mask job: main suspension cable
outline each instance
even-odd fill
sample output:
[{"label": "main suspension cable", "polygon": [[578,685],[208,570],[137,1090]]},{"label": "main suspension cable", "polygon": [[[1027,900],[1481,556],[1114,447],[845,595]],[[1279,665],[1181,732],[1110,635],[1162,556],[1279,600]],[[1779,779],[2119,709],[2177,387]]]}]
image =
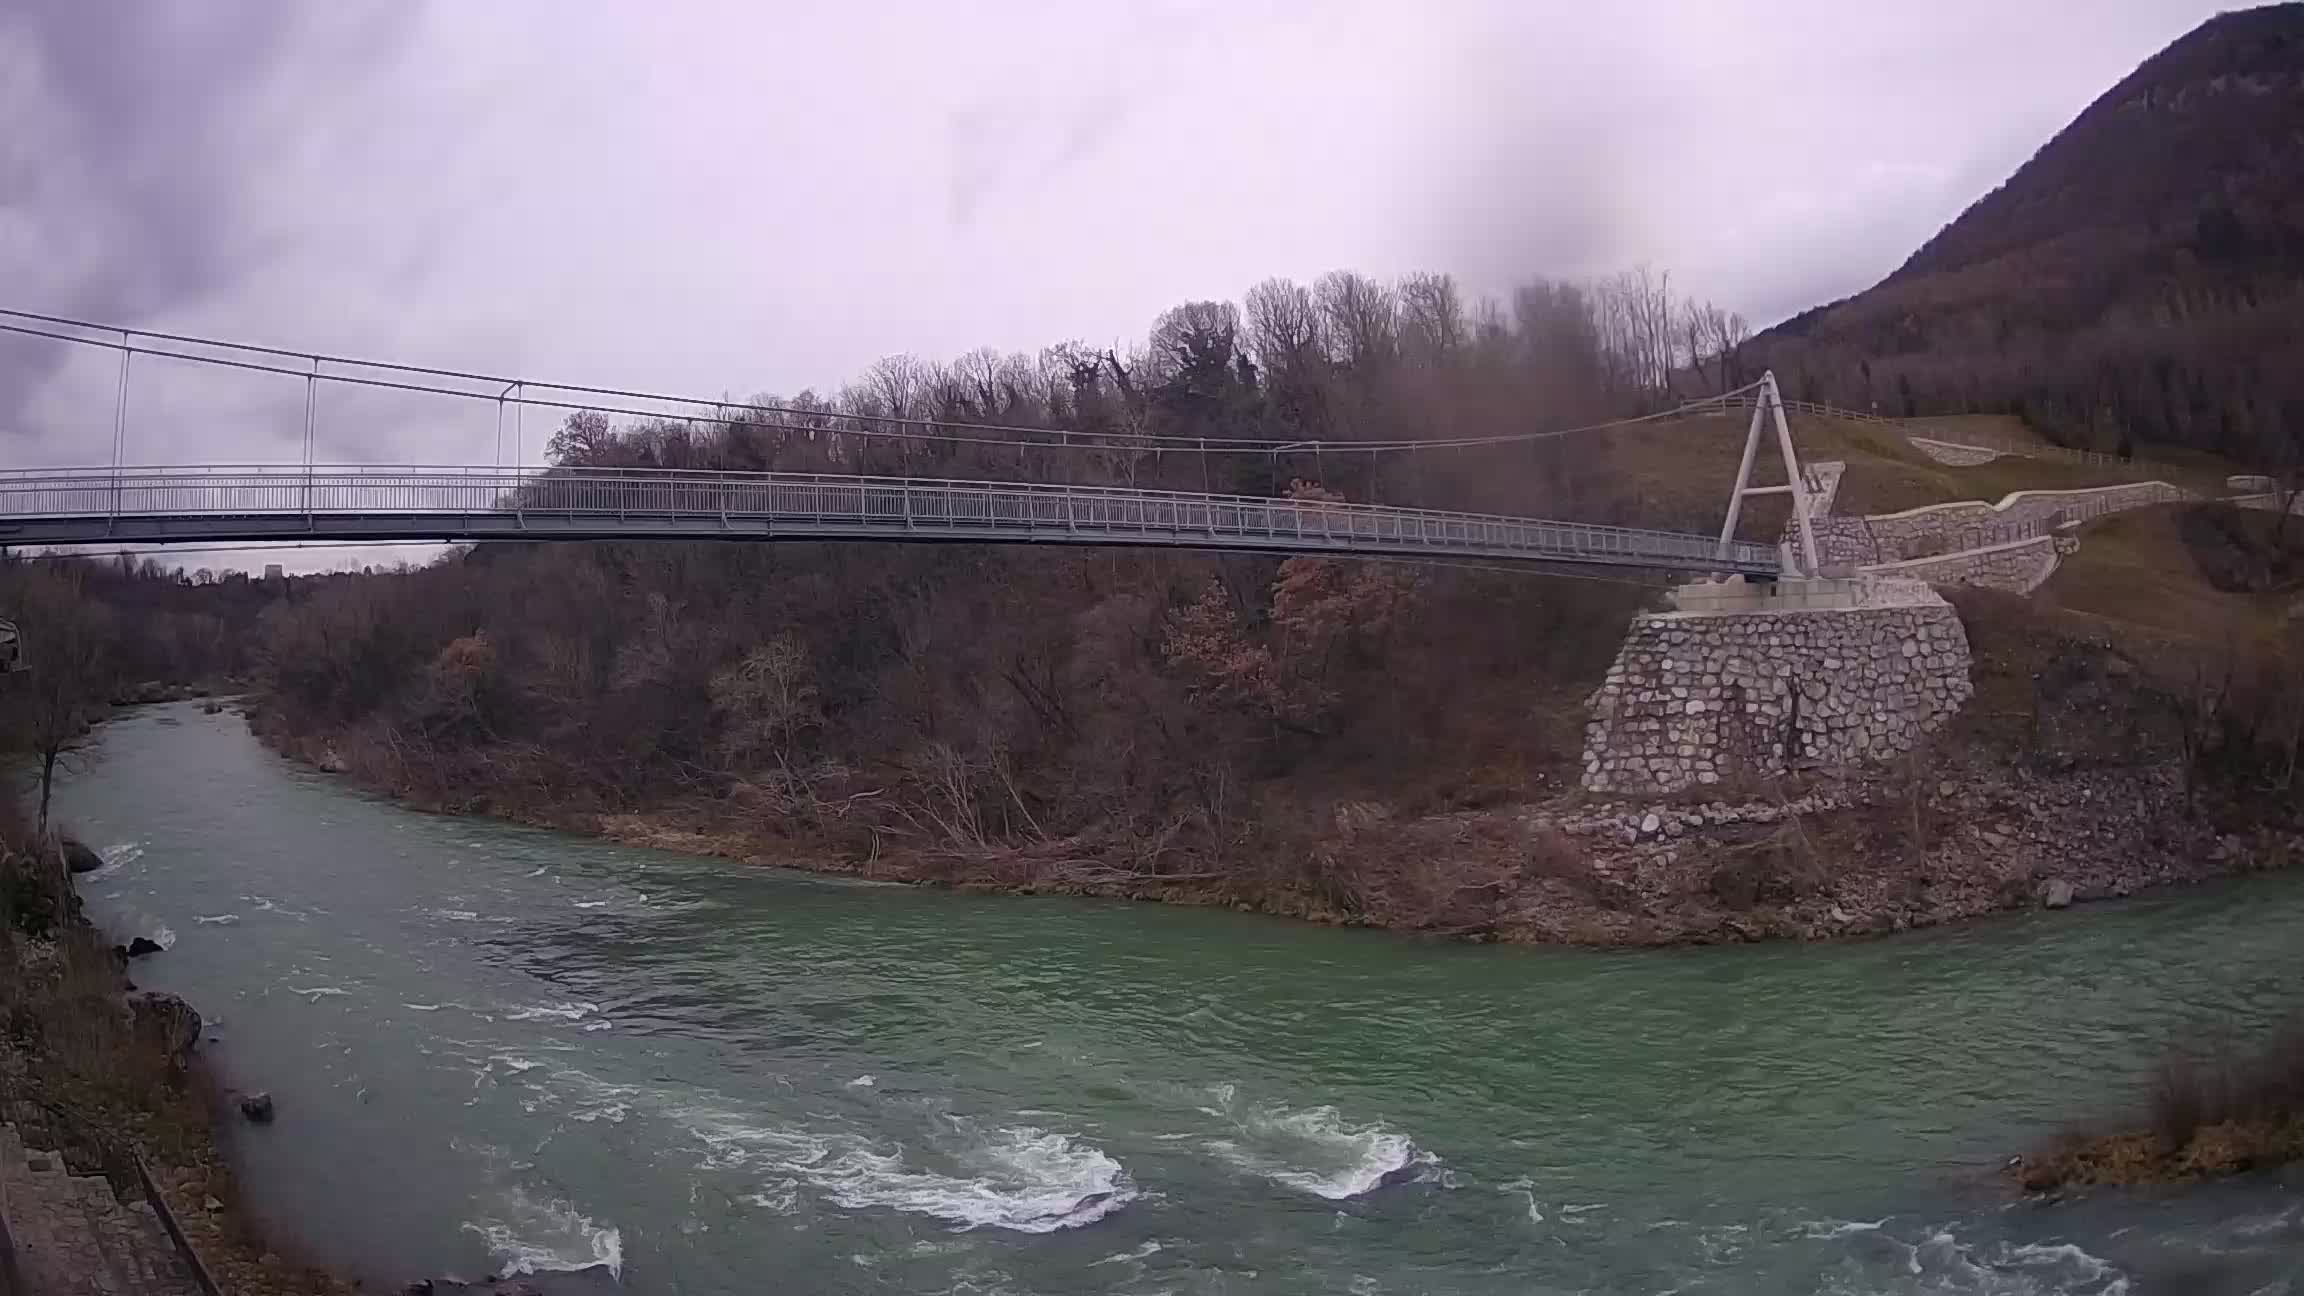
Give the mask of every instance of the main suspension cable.
[{"label": "main suspension cable", "polygon": [[[566,411],[614,414],[637,419],[683,420],[725,427],[748,426],[805,434],[1052,450],[1192,452],[1244,455],[1398,453],[1520,445],[1722,412],[1728,401],[1758,389],[1758,382],[1658,412],[1561,429],[1478,437],[1366,441],[1280,440],[1105,431],[847,413],[762,402],[740,402],[535,380],[314,353],[188,335],[145,331],[1,307],[0,316],[101,333],[85,337],[27,325],[0,322],[0,332],[205,365],[386,390]],[[472,391],[433,383],[314,371],[321,364],[509,387],[514,393]],[[530,389],[713,409],[716,414],[669,414],[662,410],[528,395]],[[299,367],[140,345],[130,339],[144,339],[304,361]],[[925,431],[890,431],[889,426]]]}]

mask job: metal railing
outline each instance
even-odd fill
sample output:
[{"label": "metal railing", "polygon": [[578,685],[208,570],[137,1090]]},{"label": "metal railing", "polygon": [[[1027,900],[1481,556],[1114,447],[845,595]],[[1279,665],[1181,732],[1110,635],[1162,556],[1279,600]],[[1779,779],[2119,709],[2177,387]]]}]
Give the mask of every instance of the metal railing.
[{"label": "metal railing", "polygon": [[1917,426],[1907,431],[1908,438],[1951,447],[1989,451],[2002,455],[2098,467],[2114,467],[2144,473],[2163,474],[2179,470],[2174,467],[2132,457],[2124,458],[2118,455],[1960,431],[1954,432]]},{"label": "metal railing", "polygon": [[[1811,401],[1785,399],[1781,402],[1786,412],[1877,424],[1888,424],[1901,421],[1878,415]],[[1751,409],[1759,399],[1757,393],[1739,392],[1689,402],[1680,409],[1691,412],[1717,411],[1724,414],[1731,411]]]},{"label": "metal railing", "polygon": [[1563,521],[1337,502],[1064,485],[803,474],[631,469],[238,465],[0,470],[0,544],[73,544],[204,539],[444,539],[683,537],[1013,541],[1475,557],[1765,574],[1782,566],[1775,546],[1740,541],[1721,556],[1715,537]]},{"label": "metal railing", "polygon": [[178,1255],[187,1273],[203,1296],[222,1296],[220,1289],[202,1257],[184,1232],[176,1216],[142,1156],[131,1147],[123,1147],[123,1151],[141,1192]]},{"label": "metal railing", "polygon": [[[78,1154],[95,1158],[106,1181],[116,1185],[122,1177],[132,1182],[155,1218],[188,1277],[203,1296],[224,1296],[208,1265],[187,1236],[143,1156],[130,1140],[113,1131],[99,1130],[52,1103],[35,1098],[22,1100],[22,1110],[9,1113],[19,1118],[27,1112],[37,1113],[35,1124],[44,1125],[58,1143],[60,1157],[66,1144]],[[22,1296],[40,1296],[25,1289],[19,1268],[0,1276],[0,1296],[15,1296],[5,1283],[14,1282]],[[5,1213],[0,1211],[0,1238],[5,1238]],[[13,1254],[1,1258],[13,1266]],[[19,1133],[27,1127],[18,1120]]]}]

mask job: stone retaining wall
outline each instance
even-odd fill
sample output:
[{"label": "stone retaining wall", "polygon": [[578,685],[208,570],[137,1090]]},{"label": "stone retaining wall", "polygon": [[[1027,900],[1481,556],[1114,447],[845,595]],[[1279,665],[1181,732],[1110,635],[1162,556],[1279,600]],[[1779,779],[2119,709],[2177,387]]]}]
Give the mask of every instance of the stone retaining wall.
[{"label": "stone retaining wall", "polygon": [[[1833,516],[1837,493],[1847,467],[1844,461],[1821,461],[1804,464],[1803,475],[1808,491],[1811,527],[1818,545],[1819,561],[1826,565],[1854,565],[1877,560],[1877,553],[1860,518],[1838,518]],[[1796,522],[1788,516],[1778,542],[1799,553],[1799,537]]]},{"label": "stone retaining wall", "polygon": [[1901,606],[1753,614],[1653,613],[1636,618],[1606,679],[1590,700],[1583,786],[1593,792],[1656,795],[1800,768],[1848,768],[1900,754],[1943,723],[1971,696],[1968,643],[1956,612],[1940,598],[1923,590],[1920,599]]},{"label": "stone retaining wall", "polygon": [[1866,518],[1881,563],[1928,557],[1992,543],[1995,533],[2083,517],[2193,498],[2192,493],[2166,482],[2156,481],[2077,490],[2016,492],[1995,505],[1977,501],[1962,501]]},{"label": "stone retaining wall", "polygon": [[2031,539],[1904,562],[1870,565],[1861,569],[1868,574],[1916,579],[1935,585],[1955,585],[1998,589],[2020,594],[2031,594],[2055,572],[2067,542],[2076,546],[2076,538],[2042,535]]},{"label": "stone retaining wall", "polygon": [[[1828,516],[1811,518],[1811,528],[1815,536],[1820,562],[1828,566],[1852,565],[1859,566],[1879,561],[1879,549],[1865,518]],[[1797,547],[1797,536],[1788,528],[1787,542]]]},{"label": "stone retaining wall", "polygon": [[[1821,562],[1828,566],[1878,567],[1960,555],[1963,551],[1986,550],[2034,538],[2036,532],[2061,520],[2076,520],[2115,511],[2194,498],[2190,491],[2159,481],[2074,490],[2015,492],[1996,504],[1979,501],[1959,501],[1888,514],[1865,516],[1834,516],[1829,513],[1844,465],[1831,462],[1810,466],[1811,481],[1827,470],[1829,489],[1811,520]],[[1798,536],[1788,521],[1779,542],[1797,548]],[[1923,577],[1936,583],[1970,583],[1965,581],[1945,582],[1932,575]]]}]

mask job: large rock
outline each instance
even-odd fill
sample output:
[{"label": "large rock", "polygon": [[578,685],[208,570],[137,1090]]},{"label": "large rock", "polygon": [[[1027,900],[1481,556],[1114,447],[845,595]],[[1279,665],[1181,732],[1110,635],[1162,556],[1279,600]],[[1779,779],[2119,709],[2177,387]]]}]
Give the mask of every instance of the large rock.
[{"label": "large rock", "polygon": [[2070,906],[2074,899],[2074,889],[2070,882],[2061,879],[2049,879],[2041,885],[2039,894],[2042,906],[2051,909],[2062,909]]},{"label": "large rock", "polygon": [[238,1105],[244,1117],[253,1123],[266,1124],[271,1123],[276,1114],[274,1101],[269,1093],[264,1090],[241,1095]]},{"label": "large rock", "polygon": [[126,995],[123,1001],[134,1029],[140,1037],[162,1049],[172,1061],[179,1061],[191,1053],[198,1043],[202,1024],[199,1014],[184,1000],[174,995],[160,992],[140,991]]},{"label": "large rock", "polygon": [[125,948],[125,957],[136,958],[161,952],[166,948],[147,937],[139,936],[130,941]]},{"label": "large rock", "polygon": [[321,773],[340,774],[346,771],[347,765],[342,756],[332,748],[324,751],[316,763],[316,767]]},{"label": "large rock", "polygon": [[91,873],[103,867],[106,862],[100,854],[84,844],[73,839],[65,838],[60,843],[64,858],[71,872],[75,874]]}]

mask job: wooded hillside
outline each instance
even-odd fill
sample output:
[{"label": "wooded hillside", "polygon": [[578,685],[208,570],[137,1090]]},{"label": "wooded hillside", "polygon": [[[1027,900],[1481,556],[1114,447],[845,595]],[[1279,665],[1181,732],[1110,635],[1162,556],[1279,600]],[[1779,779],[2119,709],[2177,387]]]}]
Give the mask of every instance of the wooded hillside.
[{"label": "wooded hillside", "polygon": [[2304,434],[2304,109],[2304,3],[2222,14],[2174,43],[2098,99],[2002,186],[1981,199],[1871,291],[1800,315],[1755,339],[1751,362],[1775,367],[1793,394],[1897,415],[1981,411],[2018,413],[2065,443],[2122,451],[2147,443],[2203,448],[2278,470],[2295,466]]}]

